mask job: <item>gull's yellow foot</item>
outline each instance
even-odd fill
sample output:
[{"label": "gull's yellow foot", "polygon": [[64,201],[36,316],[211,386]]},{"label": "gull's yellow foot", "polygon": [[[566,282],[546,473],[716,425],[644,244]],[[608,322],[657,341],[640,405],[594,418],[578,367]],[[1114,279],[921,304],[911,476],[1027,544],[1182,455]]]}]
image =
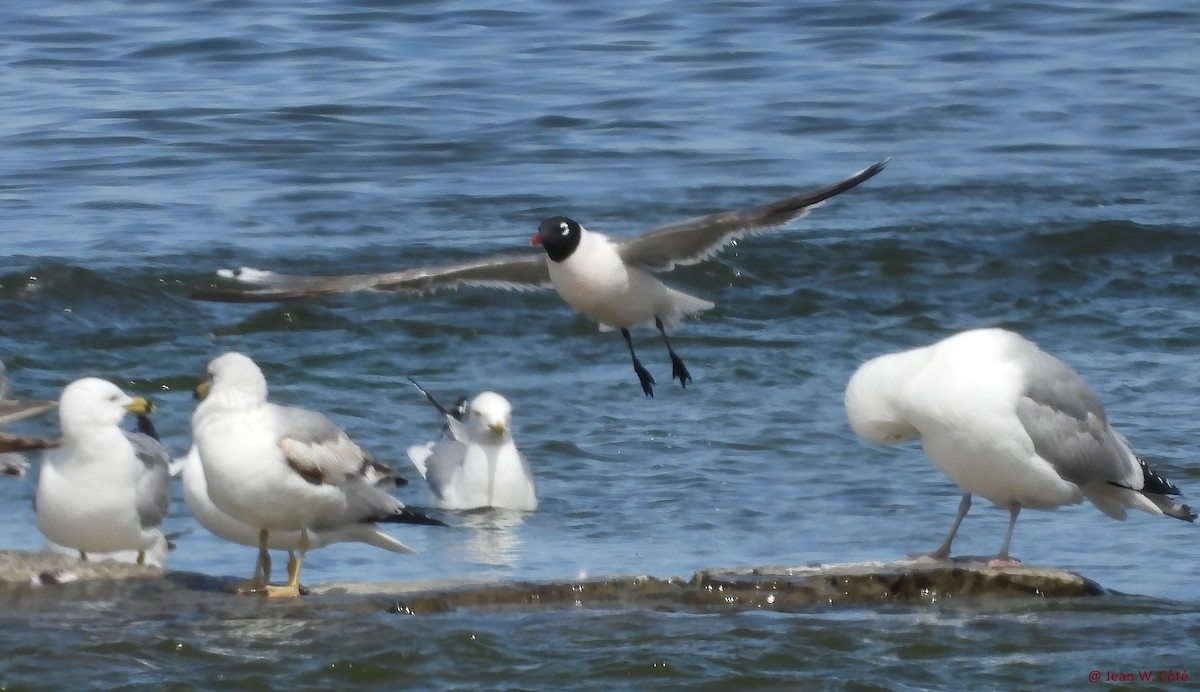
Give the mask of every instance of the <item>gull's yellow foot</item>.
[{"label": "gull's yellow foot", "polygon": [[232,587],[233,592],[238,595],[259,593],[267,584],[267,579],[256,570],[255,574],[250,579],[239,582]]},{"label": "gull's yellow foot", "polygon": [[295,598],[301,596],[299,584],[288,584],[280,585],[266,585],[257,590],[257,593],[268,598]]},{"label": "gull's yellow foot", "polygon": [[289,551],[288,572],[288,583],[284,585],[267,585],[258,591],[268,598],[295,598],[301,596],[300,579],[300,573],[308,543],[307,531],[302,529],[298,556]]}]

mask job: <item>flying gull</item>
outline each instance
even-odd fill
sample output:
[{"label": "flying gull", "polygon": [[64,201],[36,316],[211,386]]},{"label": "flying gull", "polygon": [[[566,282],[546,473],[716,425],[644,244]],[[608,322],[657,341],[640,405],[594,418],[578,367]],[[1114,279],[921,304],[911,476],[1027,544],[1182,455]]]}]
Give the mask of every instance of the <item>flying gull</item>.
[{"label": "flying gull", "polygon": [[301,277],[248,268],[218,271],[220,276],[256,287],[197,287],[188,294],[194,299],[244,303],[294,300],[366,290],[403,290],[416,292],[467,285],[512,290],[528,290],[553,287],[570,306],[599,323],[602,331],[619,330],[629,350],[634,370],[646,396],[653,396],[654,379],[636,355],[629,328],[652,323],[662,336],[672,363],[672,376],[684,386],[693,379],[666,335],[685,316],[712,308],[715,304],[663,285],[653,274],[703,261],[734,240],[776,229],[806,214],[817,204],[853,188],[884,170],[886,159],[829,186],[743,210],[719,212],[671,223],[632,237],[614,238],[586,229],[573,219],[557,215],[542,222],[530,243],[541,245],[545,253],[497,255],[460,263],[371,274]]}]

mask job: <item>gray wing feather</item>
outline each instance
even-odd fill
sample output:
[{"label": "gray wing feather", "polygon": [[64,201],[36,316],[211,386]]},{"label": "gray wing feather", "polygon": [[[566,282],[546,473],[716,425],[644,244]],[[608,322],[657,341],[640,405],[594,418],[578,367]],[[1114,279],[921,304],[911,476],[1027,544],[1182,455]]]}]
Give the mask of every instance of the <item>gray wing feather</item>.
[{"label": "gray wing feather", "polygon": [[715,213],[676,222],[653,229],[638,237],[616,240],[618,251],[625,261],[650,271],[668,271],[677,264],[688,265],[702,261],[733,240],[779,227],[805,214],[817,204],[852,188],[879,173],[888,163],[884,160],[869,167],[848,178],[822,188],[748,209]]},{"label": "gray wing feather", "polygon": [[40,438],[28,437],[13,435],[8,433],[0,432],[0,453],[28,451],[43,449],[51,449],[59,446],[61,441]]},{"label": "gray wing feather", "polygon": [[1030,375],[1024,395],[1018,402],[1017,415],[1033,441],[1035,451],[1053,465],[1060,476],[1078,485],[1114,482],[1137,488],[1141,486],[1139,473],[1130,450],[1109,425],[1102,404],[1092,389],[1067,364],[1039,350],[1029,358]]},{"label": "gray wing feather", "polygon": [[372,457],[348,437],[345,432],[326,416],[318,412],[293,407],[273,406],[279,437],[279,444],[293,469],[309,480],[340,485],[352,479],[360,480],[368,485],[367,476]]},{"label": "gray wing feather", "polygon": [[125,436],[130,442],[138,459],[143,464],[144,470],[137,478],[135,495],[138,514],[142,528],[147,528],[160,525],[167,515],[170,500],[168,484],[171,456],[160,442],[147,435],[136,432],[125,432]]},{"label": "gray wing feather", "polygon": [[426,461],[426,480],[430,488],[438,498],[444,499],[445,490],[451,483],[465,456],[467,447],[463,442],[444,436],[432,449],[430,454]]},{"label": "gray wing feather", "polygon": [[0,400],[0,426],[5,425],[47,412],[57,405],[57,401],[41,400],[6,400]]},{"label": "gray wing feather", "polygon": [[273,406],[280,436],[306,444],[328,444],[336,442],[344,433],[333,421],[323,414],[315,411],[293,407]]},{"label": "gray wing feather", "polygon": [[209,301],[246,303],[297,300],[367,290],[384,290],[421,292],[463,286],[470,286],[521,291],[548,288],[551,284],[544,254],[529,253],[520,255],[498,255],[465,262],[372,274],[302,277],[246,268],[220,271],[219,276],[255,287],[251,288],[212,285],[194,288],[189,294],[190,298]]}]

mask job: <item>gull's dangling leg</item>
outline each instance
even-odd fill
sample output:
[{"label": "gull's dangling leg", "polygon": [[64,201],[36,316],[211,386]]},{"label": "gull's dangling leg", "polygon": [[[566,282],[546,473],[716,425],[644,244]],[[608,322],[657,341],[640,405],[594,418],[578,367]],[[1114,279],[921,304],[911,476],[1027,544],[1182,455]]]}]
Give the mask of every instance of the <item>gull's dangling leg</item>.
[{"label": "gull's dangling leg", "polygon": [[956,535],[958,528],[971,507],[972,497],[970,493],[964,493],[960,502],[957,515],[947,536],[943,542],[929,557],[941,560],[948,559],[950,552],[952,542]]},{"label": "gull's dangling leg", "polygon": [[634,371],[638,376],[645,395],[649,397],[654,397],[653,390],[654,379],[641,363],[635,353],[630,333],[627,328],[621,328],[621,333],[627,344],[632,359]]},{"label": "gull's dangling leg", "polygon": [[294,560],[289,559],[288,569],[289,575],[288,583],[281,586],[266,585],[262,591],[268,598],[291,598],[300,596],[300,574],[302,565],[309,542],[307,530],[302,528],[298,548],[298,553]]},{"label": "gull's dangling leg", "polygon": [[997,556],[988,562],[989,567],[994,567],[1015,566],[1020,565],[1020,561],[1009,556],[1010,543],[1016,521],[1021,510],[1021,506],[1017,503],[1012,503],[1009,508],[1010,514],[1010,519],[1005,538],[1001,549]]},{"label": "gull's dangling leg", "polygon": [[86,562],[88,561],[87,555],[84,551],[80,550],[79,552],[79,556],[81,561]]},{"label": "gull's dangling leg", "polygon": [[673,379],[678,379],[682,387],[686,388],[686,384],[692,380],[692,377],[681,359],[674,351],[669,341],[663,324],[660,318],[655,316],[655,324],[660,332],[667,347],[672,364],[673,374],[672,372]]},{"label": "gull's dangling leg", "polygon": [[144,550],[138,550],[137,555],[136,564],[141,565],[146,565],[146,555]]}]

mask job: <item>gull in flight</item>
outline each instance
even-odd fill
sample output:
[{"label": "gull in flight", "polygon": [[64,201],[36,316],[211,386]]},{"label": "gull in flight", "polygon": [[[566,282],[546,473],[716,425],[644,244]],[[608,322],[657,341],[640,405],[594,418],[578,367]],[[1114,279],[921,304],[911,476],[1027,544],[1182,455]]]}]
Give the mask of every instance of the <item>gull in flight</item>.
[{"label": "gull in flight", "polygon": [[467,404],[464,398],[453,410],[444,409],[425,389],[411,379],[412,383],[443,416],[446,425],[439,440],[409,447],[407,454],[428,485],[431,505],[450,510],[467,510],[487,507],[523,511],[535,511],[538,505],[535,483],[529,466],[517,448],[511,434],[512,409],[508,401],[497,393],[486,391],[476,396]]},{"label": "gull in flight", "polygon": [[97,378],[85,378],[68,384],[60,397],[59,410],[62,433],[61,447],[46,454],[39,476],[35,498],[36,526],[51,543],[77,550],[81,559],[88,560],[88,553],[109,553],[127,550],[137,551],[137,564],[145,564],[146,552],[167,542],[160,528],[169,506],[169,454],[156,439],[141,433],[122,430],[119,426],[126,412],[147,413],[153,408],[143,397],[130,397],[114,384]]},{"label": "gull in flight", "polygon": [[402,290],[419,292],[463,285],[515,290],[529,290],[553,287],[570,306],[598,323],[603,331],[619,330],[630,353],[634,371],[646,396],[653,396],[655,380],[637,356],[629,329],[641,325],[652,325],[660,332],[672,364],[672,377],[685,387],[693,378],[666,335],[684,316],[710,309],[715,304],[666,286],[654,274],[703,261],[734,240],[780,228],[810,211],[815,205],[849,190],[881,172],[887,163],[886,159],[831,185],[743,210],[719,212],[671,223],[632,237],[611,237],[589,230],[573,219],[558,216],[543,220],[530,242],[541,246],[545,253],[498,255],[460,263],[371,274],[302,277],[248,268],[218,271],[218,275],[253,287],[208,286],[195,288],[189,294],[193,299],[242,303],[294,300],[366,290]]},{"label": "gull in flight", "polygon": [[929,557],[948,559],[953,539],[976,494],[1009,511],[1010,518],[1004,542],[992,565],[1018,563],[1008,555],[1016,519],[1023,508],[1048,510],[1087,499],[1108,516],[1123,521],[1127,507],[1192,522],[1197,517],[1189,508],[1170,499],[1182,493],[1135,455],[1124,438],[1111,427],[1099,398],[1075,371],[1018,334],[1000,329],[980,329],[962,332],[926,347],[881,356],[865,362],[853,375],[845,392],[845,410],[854,433],[868,442],[890,445],[918,438],[932,463],[963,490],[958,512],[946,539]]},{"label": "gull in flight", "polygon": [[[258,555],[253,576],[239,591],[262,593],[269,597],[294,597],[300,595],[300,575],[305,555],[322,533],[352,532],[355,525],[366,526],[355,540],[363,540],[375,522],[445,525],[440,521],[410,509],[377,485],[387,471],[323,414],[310,410],[274,405],[267,400],[267,382],[259,366],[242,353],[229,352],[209,362],[205,381],[196,388],[201,400],[192,418],[193,437],[212,504],[220,511],[257,532]],[[289,563],[288,584],[280,586],[269,585],[265,576],[269,560],[270,535],[275,532],[296,532],[296,560]],[[414,552],[401,544],[383,546],[395,552]]]}]

